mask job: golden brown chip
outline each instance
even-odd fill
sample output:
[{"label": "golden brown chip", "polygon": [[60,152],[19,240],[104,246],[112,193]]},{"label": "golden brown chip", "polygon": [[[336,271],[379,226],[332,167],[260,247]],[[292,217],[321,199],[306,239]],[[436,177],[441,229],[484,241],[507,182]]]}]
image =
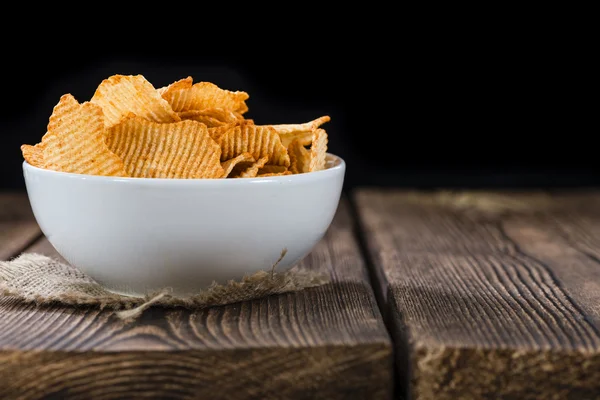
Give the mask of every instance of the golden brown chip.
[{"label": "golden brown chip", "polygon": [[309,172],[321,170],[325,168],[328,139],[328,136],[325,130],[321,128],[315,130],[313,135],[312,144],[310,150],[310,157]]},{"label": "golden brown chip", "polygon": [[312,136],[313,131],[318,128],[323,124],[330,121],[330,116],[325,115],[308,122],[299,124],[283,124],[271,125],[278,133],[284,146],[288,147],[292,140],[298,138],[303,145],[307,146],[311,144]]},{"label": "golden brown chip", "polygon": [[251,154],[246,152],[239,155],[238,156],[221,163],[221,165],[224,171],[223,177],[228,177],[236,165],[243,162],[249,163],[248,167],[249,166],[256,161]]},{"label": "golden brown chip", "polygon": [[309,172],[311,154],[302,144],[299,139],[294,139],[287,148],[290,159],[290,165],[289,170],[294,174]]},{"label": "golden brown chip", "polygon": [[223,161],[237,156],[243,153],[248,152],[257,160],[264,157],[268,157],[267,163],[273,165],[281,165],[286,167],[290,165],[290,159],[287,153],[287,150],[282,144],[279,136],[274,129],[268,126],[258,126],[251,123],[242,123],[228,126],[224,133],[216,139],[220,145],[222,150],[221,157]]},{"label": "golden brown chip", "polygon": [[281,134],[280,136],[282,143],[285,147],[288,147],[292,141],[297,139],[302,146],[310,146],[312,142],[313,132],[311,131],[296,131],[298,132],[287,134]]},{"label": "golden brown chip", "polygon": [[192,110],[180,112],[178,114],[181,119],[191,119],[205,124],[209,128],[218,127],[233,123],[240,122],[244,120],[242,115],[234,111],[218,107],[200,110]]},{"label": "golden brown chip", "polygon": [[131,176],[149,178],[219,178],[223,176],[223,169],[220,163],[221,150],[218,144],[211,139],[204,124],[190,120],[168,123],[158,123],[149,121],[139,117],[133,117],[125,120],[107,130],[107,143],[110,149],[122,158],[126,169]]},{"label": "golden brown chip", "polygon": [[298,124],[280,124],[270,125],[280,134],[289,134],[297,132],[309,131],[313,131],[314,129],[318,128],[325,123],[331,120],[330,116],[325,115],[310,121],[304,123]]},{"label": "golden brown chip", "polygon": [[21,150],[24,158],[27,162],[29,164],[36,167],[40,168],[44,168],[44,164],[43,150],[42,145],[39,143],[34,146],[26,144],[21,145]]},{"label": "golden brown chip", "polygon": [[205,124],[209,128],[213,128],[222,126],[228,124],[213,117],[202,114],[200,110],[189,110],[191,111],[180,112],[178,114],[182,120],[190,119]]},{"label": "golden brown chip", "polygon": [[105,135],[104,117],[101,107],[88,101],[81,104],[70,94],[65,94],[60,99],[59,103],[55,106],[49,119],[48,131],[42,138],[43,157],[45,168],[59,171],[83,174],[111,176],[127,176],[122,160],[109,149],[104,141]]},{"label": "golden brown chip", "polygon": [[239,125],[241,124],[239,123],[231,123],[220,126],[214,127],[209,127],[208,130],[209,134],[213,140],[219,142],[222,136],[229,131]]},{"label": "golden brown chip", "polygon": [[156,89],[158,93],[162,96],[171,92],[175,90],[190,88],[191,87],[193,82],[193,78],[189,75],[188,77],[181,79],[170,84],[166,86]]},{"label": "golden brown chip", "polygon": [[177,90],[167,91],[163,94],[163,98],[167,100],[173,109],[177,112],[215,108],[224,108],[242,114],[249,110],[245,102],[249,97],[248,93],[241,91],[231,91],[223,89],[212,83],[208,82],[199,82],[194,84],[189,88],[185,88]]},{"label": "golden brown chip", "polygon": [[162,98],[152,84],[141,75],[114,75],[104,80],[103,80],[97,88],[90,102],[99,105],[103,110],[105,117],[105,123],[106,127],[110,127],[118,123],[130,113],[151,121],[165,123],[180,121],[179,117],[166,100]]},{"label": "golden brown chip", "polygon": [[271,165],[265,165],[258,171],[258,175],[269,174],[273,173],[278,174],[283,173],[287,171],[287,167],[283,166]]},{"label": "golden brown chip", "polygon": [[290,159],[290,171],[295,174],[300,173],[311,172],[321,170],[325,168],[328,139],[328,136],[325,130],[321,128],[318,128],[314,130],[311,141],[312,142],[310,150],[307,150],[302,143],[301,139],[297,138],[292,141],[288,147],[288,152]]},{"label": "golden brown chip", "polygon": [[288,124],[256,125],[252,119],[246,119],[248,92],[224,90],[213,83],[204,81],[194,83],[191,75],[156,89],[143,75],[112,75],[100,83],[90,101],[81,104],[70,94],[64,95],[53,110],[46,133],[38,145],[21,145],[22,156],[30,165],[62,171],[86,174],[156,178],[211,178],[277,176],[317,171],[325,168],[328,140],[327,132],[320,126],[331,120],[328,114],[304,123]]},{"label": "golden brown chip", "polygon": [[258,174],[257,177],[270,177],[277,176],[292,175],[292,172],[288,170],[285,171],[277,173],[272,173]]},{"label": "golden brown chip", "polygon": [[256,177],[260,168],[264,166],[268,160],[267,155],[254,162],[250,163],[250,165],[246,165],[249,164],[245,162],[239,163],[234,167],[229,177],[236,178],[249,178]]}]

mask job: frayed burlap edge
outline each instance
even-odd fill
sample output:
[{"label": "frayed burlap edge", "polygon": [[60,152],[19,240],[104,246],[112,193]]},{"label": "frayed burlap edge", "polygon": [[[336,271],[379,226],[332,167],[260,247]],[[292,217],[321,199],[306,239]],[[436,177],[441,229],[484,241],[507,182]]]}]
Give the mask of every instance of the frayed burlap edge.
[{"label": "frayed burlap edge", "polygon": [[262,298],[266,296],[296,291],[329,283],[329,277],[318,272],[293,269],[283,272],[276,272],[276,266],[286,253],[284,249],[279,260],[268,270],[261,270],[238,281],[230,281],[225,284],[213,284],[205,290],[186,297],[172,295],[169,287],[141,297],[133,297],[116,294],[107,290],[77,269],[50,257],[34,253],[24,253],[10,261],[0,263],[0,294],[17,298],[22,301],[39,305],[60,304],[67,305],[88,306],[114,310],[117,317],[127,321],[135,319],[151,306],[174,307],[185,307],[191,309],[200,309]]}]

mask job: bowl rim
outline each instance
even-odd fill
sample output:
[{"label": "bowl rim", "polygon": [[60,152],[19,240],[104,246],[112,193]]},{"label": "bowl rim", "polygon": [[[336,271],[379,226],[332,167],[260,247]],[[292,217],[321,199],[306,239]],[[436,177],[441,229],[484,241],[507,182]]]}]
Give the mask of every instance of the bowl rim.
[{"label": "bowl rim", "polygon": [[337,155],[327,152],[325,159],[334,164],[326,169],[307,173],[264,177],[238,178],[233,179],[229,178],[194,179],[174,178],[145,178],[104,176],[72,173],[40,168],[23,161],[23,171],[29,170],[33,171],[37,174],[55,177],[62,177],[68,179],[96,181],[99,182],[111,182],[127,184],[142,184],[193,185],[237,185],[251,183],[265,183],[269,182],[282,183],[298,183],[310,181],[317,179],[335,176],[340,173],[344,173],[346,165],[344,159]]}]

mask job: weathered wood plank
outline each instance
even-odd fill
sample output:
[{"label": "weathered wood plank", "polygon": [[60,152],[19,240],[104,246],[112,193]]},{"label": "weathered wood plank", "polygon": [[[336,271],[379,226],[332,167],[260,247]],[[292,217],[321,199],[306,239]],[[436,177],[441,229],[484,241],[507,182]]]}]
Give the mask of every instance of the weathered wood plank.
[{"label": "weathered wood plank", "polygon": [[504,221],[503,228],[508,238],[517,244],[522,251],[543,263],[551,272],[559,283],[564,292],[581,308],[581,312],[596,328],[600,327],[600,214],[589,209],[584,212],[568,212],[558,213],[542,218],[512,219]]},{"label": "weathered wood plank", "polygon": [[0,260],[6,260],[18,254],[24,249],[33,241],[42,234],[35,220],[28,201],[26,193],[8,193],[0,192]]},{"label": "weathered wood plank", "polygon": [[[393,396],[392,344],[384,325],[368,280],[368,274],[357,244],[346,202],[342,201],[335,219],[326,236],[298,267],[328,272],[334,281],[319,288],[199,311],[151,309],[133,323],[124,323],[106,311],[49,306],[37,307],[20,303],[10,298],[0,298],[0,398],[38,398],[51,395],[61,399],[122,398],[301,399],[385,399]],[[55,255],[45,238],[28,249],[50,255]]]},{"label": "weathered wood plank", "polygon": [[48,240],[45,236],[42,236],[34,242],[28,247],[25,250],[26,252],[31,253],[36,253],[52,257],[62,262],[68,263],[56,250]]},{"label": "weathered wood plank", "polygon": [[514,194],[509,198],[517,201],[506,209],[482,195],[471,204],[458,202],[454,207],[447,196],[440,202],[432,201],[436,195],[416,195],[396,190],[363,189],[356,192],[354,198],[366,245],[381,289],[385,310],[396,344],[400,377],[407,397],[423,400],[432,399],[600,399],[600,328],[598,316],[600,308],[600,268],[597,235],[600,229],[600,214],[596,194],[559,195],[541,198],[535,194]]}]

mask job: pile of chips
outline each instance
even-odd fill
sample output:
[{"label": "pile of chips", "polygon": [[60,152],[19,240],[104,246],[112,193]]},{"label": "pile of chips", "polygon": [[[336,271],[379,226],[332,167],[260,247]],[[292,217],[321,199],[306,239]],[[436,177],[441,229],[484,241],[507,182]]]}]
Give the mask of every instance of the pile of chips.
[{"label": "pile of chips", "polygon": [[330,116],[322,116],[309,122],[294,124],[256,125],[252,119],[246,119],[248,92],[225,90],[210,82],[194,82],[190,76],[157,89],[143,75],[114,75],[102,81],[89,101],[80,103],[70,94],[63,95],[50,116],[46,133],[36,145],[22,144],[21,149],[24,159],[30,164],[40,168],[80,174],[144,178],[165,178],[196,179],[262,177],[306,173],[324,169],[328,139],[327,133],[321,126],[330,120]]}]

